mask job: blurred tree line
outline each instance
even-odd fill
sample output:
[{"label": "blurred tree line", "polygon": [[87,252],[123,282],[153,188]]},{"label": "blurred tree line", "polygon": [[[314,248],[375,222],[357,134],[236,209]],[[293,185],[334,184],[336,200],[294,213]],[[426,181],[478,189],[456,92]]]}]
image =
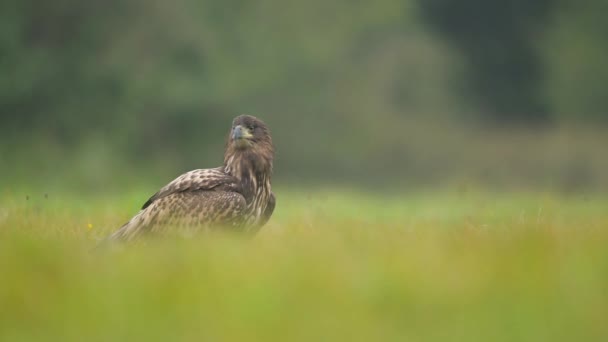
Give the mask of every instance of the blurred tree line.
[{"label": "blurred tree line", "polygon": [[[429,122],[443,136],[442,122],[459,122],[474,126],[477,122],[522,123],[605,120],[608,106],[604,88],[608,77],[607,21],[602,18],[606,5],[600,0],[576,4],[563,0],[486,2],[482,0],[328,1],[231,0],[217,1],[180,0],[172,2],[157,0],[54,1],[8,0],[0,3],[0,132],[2,163],[18,173],[31,168],[46,168],[49,173],[61,171],[54,161],[69,160],[85,168],[79,172],[103,173],[112,163],[122,170],[133,166],[124,163],[150,161],[190,168],[220,161],[226,130],[232,116],[242,113],[256,114],[269,122],[280,145],[278,161],[284,173],[299,179],[333,177],[359,179],[373,172],[382,172],[408,165],[420,169],[409,172],[428,175],[427,169],[441,169],[436,165],[417,166],[416,154],[428,148],[429,141],[417,137],[420,122]],[[407,140],[386,131],[399,126]]]}]

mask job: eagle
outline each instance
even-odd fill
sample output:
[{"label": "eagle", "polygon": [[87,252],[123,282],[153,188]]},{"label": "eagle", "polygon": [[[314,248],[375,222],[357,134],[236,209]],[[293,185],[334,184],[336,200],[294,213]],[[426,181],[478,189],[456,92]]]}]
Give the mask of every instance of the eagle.
[{"label": "eagle", "polygon": [[198,169],[184,173],[162,188],[146,201],[141,210],[125,224],[109,236],[105,241],[133,241],[147,235],[161,236],[166,235],[191,236],[220,228],[255,233],[268,221],[274,211],[276,200],[271,188],[271,179],[273,171],[274,148],[269,129],[265,123],[256,117],[248,115],[239,115],[233,121],[227,139],[222,166],[209,169]]}]

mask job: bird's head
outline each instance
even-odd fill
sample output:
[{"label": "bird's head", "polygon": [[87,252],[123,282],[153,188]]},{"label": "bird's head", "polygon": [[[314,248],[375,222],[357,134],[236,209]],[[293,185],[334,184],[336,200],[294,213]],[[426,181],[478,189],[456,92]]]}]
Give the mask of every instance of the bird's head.
[{"label": "bird's head", "polygon": [[247,115],[240,115],[233,120],[232,126],[230,131],[228,145],[237,150],[254,149],[258,147],[262,147],[263,145],[272,146],[272,140],[270,136],[270,132],[266,124],[256,117]]},{"label": "bird's head", "polygon": [[269,129],[265,123],[256,117],[248,115],[240,115],[234,119],[228,136],[225,157],[225,165],[240,163],[244,161],[249,163],[257,167],[272,169],[272,161],[274,157],[274,149]]}]

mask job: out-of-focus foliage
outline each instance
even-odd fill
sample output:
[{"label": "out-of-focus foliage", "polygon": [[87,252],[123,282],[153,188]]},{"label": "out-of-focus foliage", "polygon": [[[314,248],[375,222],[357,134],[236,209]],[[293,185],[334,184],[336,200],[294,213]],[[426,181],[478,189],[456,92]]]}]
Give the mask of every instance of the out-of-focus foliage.
[{"label": "out-of-focus foliage", "polygon": [[608,97],[605,90],[608,79],[608,67],[605,63],[608,59],[608,44],[604,41],[608,34],[608,23],[603,15],[608,7],[604,1],[587,1],[583,3],[570,2],[562,0],[559,9],[551,21],[553,29],[547,36],[547,40],[542,43],[547,72],[546,87],[545,91],[549,97],[548,101],[551,105],[551,112],[560,117],[575,117],[581,119],[595,119],[600,118],[605,120],[608,116]]},{"label": "out-of-focus foliage", "polygon": [[125,249],[91,251],[97,237],[102,237],[123,223],[138,209],[133,199],[145,197],[148,191],[115,197],[51,194],[46,198],[31,193],[30,199],[0,190],[0,305],[0,341],[121,341],[126,340],[169,341],[345,341],[607,341],[608,287],[608,197],[563,196],[530,194],[434,193],[387,196],[332,191],[299,193],[280,188],[280,209],[253,240],[217,235],[178,241],[170,239],[147,240],[148,245],[131,245]]},{"label": "out-of-focus foliage", "polygon": [[493,115],[494,119],[511,120],[547,120],[549,115],[542,93],[543,71],[543,62],[539,57],[540,50],[537,42],[556,4],[557,0],[539,0],[535,1],[519,0],[502,1],[466,0],[459,1],[449,0],[429,0],[420,2],[423,12],[436,29],[459,50],[466,60],[467,78],[470,84],[470,90],[488,114]]},{"label": "out-of-focus foliage", "polygon": [[[105,186],[147,166],[152,166],[147,174],[164,181],[178,170],[212,166],[220,162],[224,137],[232,117],[243,112],[259,116],[271,125],[278,148],[277,178],[292,181],[321,181],[366,183],[435,183],[448,178],[452,180],[488,178],[494,184],[512,178],[528,182],[597,184],[605,174],[600,157],[605,135],[570,124],[607,117],[603,83],[607,80],[605,28],[598,5],[571,9],[567,2],[544,1],[541,9],[536,2],[516,2],[517,6],[504,11],[495,3],[479,6],[472,0],[466,2],[381,0],[373,2],[331,1],[220,1],[66,0],[47,2],[22,0],[1,2],[0,15],[0,175],[4,180],[22,178],[27,184],[45,174],[45,183],[64,178],[90,186]],[[496,132],[477,126],[477,118],[515,118],[524,125],[539,115],[559,128],[532,133],[518,131]],[[501,162],[512,168],[501,169]]]}]

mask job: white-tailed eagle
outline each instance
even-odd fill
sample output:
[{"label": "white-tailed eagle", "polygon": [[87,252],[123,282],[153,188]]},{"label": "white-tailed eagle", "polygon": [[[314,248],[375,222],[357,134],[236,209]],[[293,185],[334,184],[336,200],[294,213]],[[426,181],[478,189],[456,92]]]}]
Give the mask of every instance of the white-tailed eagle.
[{"label": "white-tailed eagle", "polygon": [[108,241],[132,241],[146,235],[193,235],[215,228],[221,228],[251,232],[255,232],[268,221],[275,207],[275,197],[271,189],[271,179],[273,168],[274,148],[269,130],[265,123],[253,116],[243,115],[234,118],[226,144],[223,166],[215,168],[194,170],[181,175],[161,189],[146,202],[139,213],[107,238]]}]

